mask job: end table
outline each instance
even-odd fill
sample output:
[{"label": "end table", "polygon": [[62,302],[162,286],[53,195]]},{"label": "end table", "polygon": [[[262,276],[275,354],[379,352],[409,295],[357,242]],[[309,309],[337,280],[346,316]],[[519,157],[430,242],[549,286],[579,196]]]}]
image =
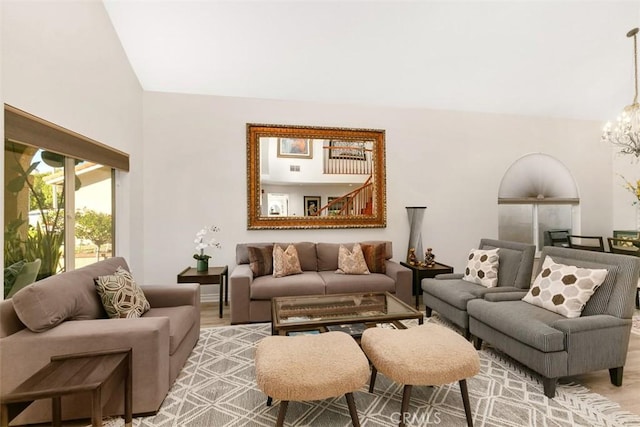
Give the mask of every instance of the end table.
[{"label": "end table", "polygon": [[448,273],[453,273],[453,267],[441,263],[437,263],[432,267],[421,267],[409,264],[405,262],[400,262],[400,264],[412,270],[413,276],[413,295],[415,295],[415,305],[416,309],[419,308],[419,297],[421,293],[421,281],[425,278],[434,278],[436,275]]},{"label": "end table", "polygon": [[223,294],[224,296],[224,305],[228,305],[228,266],[223,266],[209,267],[207,271],[199,272],[193,267],[188,267],[177,275],[177,283],[198,283],[201,285],[216,284],[220,284],[219,299],[219,318],[223,318]]}]

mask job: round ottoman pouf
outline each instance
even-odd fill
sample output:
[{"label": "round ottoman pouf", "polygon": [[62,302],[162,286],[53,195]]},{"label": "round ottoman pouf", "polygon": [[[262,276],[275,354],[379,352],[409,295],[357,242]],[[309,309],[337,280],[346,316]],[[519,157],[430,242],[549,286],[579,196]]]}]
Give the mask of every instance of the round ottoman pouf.
[{"label": "round ottoman pouf", "polygon": [[346,396],[353,424],[359,425],[352,393],[367,383],[370,373],[368,360],[354,339],[346,333],[334,331],[315,335],[285,336],[272,336],[262,339],[257,345],[255,357],[255,366],[257,385],[269,398],[268,405],[273,397],[282,401],[277,425],[282,425],[288,401],[302,401],[319,400],[342,395]]},{"label": "round ottoman pouf", "polygon": [[378,328],[370,328],[364,331],[361,341],[362,348],[378,371],[398,383],[416,385],[440,385],[447,384],[476,375],[480,369],[479,357],[472,344],[466,340],[462,336],[443,326],[432,324],[426,324],[415,327],[401,330]]}]

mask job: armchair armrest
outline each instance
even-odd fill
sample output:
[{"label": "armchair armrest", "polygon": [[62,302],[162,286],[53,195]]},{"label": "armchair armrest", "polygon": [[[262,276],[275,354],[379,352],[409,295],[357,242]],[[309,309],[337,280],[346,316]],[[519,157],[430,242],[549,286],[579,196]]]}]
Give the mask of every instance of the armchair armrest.
[{"label": "armchair armrest", "polygon": [[611,328],[615,328],[623,326],[631,325],[632,321],[631,319],[623,319],[608,315],[593,315],[591,316],[587,316],[575,318],[560,319],[551,324],[551,326],[567,334]]},{"label": "armchair armrest", "polygon": [[442,273],[444,274],[439,274],[435,276],[436,281],[437,280],[443,280],[462,279],[465,275],[461,273]]},{"label": "armchair armrest", "polygon": [[494,302],[507,301],[517,301],[522,299],[527,293],[527,291],[523,291],[518,289],[517,291],[499,292],[491,292],[484,295],[484,300]]},{"label": "armchair armrest", "polygon": [[184,283],[185,284],[161,285],[151,285],[141,286],[145,296],[152,307],[169,307],[185,305],[200,306],[200,287],[198,284]]}]

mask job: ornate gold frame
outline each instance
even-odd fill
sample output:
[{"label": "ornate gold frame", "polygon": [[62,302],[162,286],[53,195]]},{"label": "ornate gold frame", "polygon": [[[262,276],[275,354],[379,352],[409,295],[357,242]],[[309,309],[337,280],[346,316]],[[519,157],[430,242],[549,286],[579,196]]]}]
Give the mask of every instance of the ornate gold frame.
[{"label": "ornate gold frame", "polygon": [[[302,126],[255,124],[247,123],[247,206],[248,230],[271,229],[307,229],[340,228],[386,228],[386,178],[385,155],[385,130]],[[309,217],[298,216],[276,217],[263,216],[260,212],[261,205],[260,156],[260,146],[259,141],[261,137],[286,138],[302,138],[330,140],[334,139],[360,141],[373,141],[373,182],[374,212],[370,215],[327,216]]]}]

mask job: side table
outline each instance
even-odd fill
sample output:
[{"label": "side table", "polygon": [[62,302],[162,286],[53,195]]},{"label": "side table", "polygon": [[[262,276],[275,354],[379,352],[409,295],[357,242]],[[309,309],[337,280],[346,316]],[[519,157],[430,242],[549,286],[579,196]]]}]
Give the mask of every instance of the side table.
[{"label": "side table", "polygon": [[124,394],[125,426],[130,427],[132,423],[132,348],[73,354],[52,357],[50,363],[30,377],[9,393],[1,397],[1,411],[0,426],[7,426],[10,421],[17,416],[35,400],[52,398],[52,425],[57,427],[62,425],[62,419],[61,397],[65,395],[90,391],[92,395],[92,426],[102,426],[102,405],[103,401],[102,390],[105,383],[115,377],[124,380]]},{"label": "side table", "polygon": [[415,295],[415,303],[416,309],[419,308],[419,297],[421,293],[421,281],[425,278],[434,278],[436,275],[448,273],[453,273],[453,267],[441,263],[437,263],[432,267],[421,267],[412,265],[405,262],[400,262],[400,264],[412,270],[413,276],[413,295]]},{"label": "side table", "polygon": [[223,318],[223,294],[224,296],[224,305],[228,305],[228,266],[223,266],[209,267],[208,271],[198,272],[196,268],[188,267],[177,275],[177,283],[198,283],[201,285],[216,284],[220,284],[219,299],[219,318]]}]

